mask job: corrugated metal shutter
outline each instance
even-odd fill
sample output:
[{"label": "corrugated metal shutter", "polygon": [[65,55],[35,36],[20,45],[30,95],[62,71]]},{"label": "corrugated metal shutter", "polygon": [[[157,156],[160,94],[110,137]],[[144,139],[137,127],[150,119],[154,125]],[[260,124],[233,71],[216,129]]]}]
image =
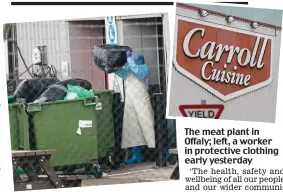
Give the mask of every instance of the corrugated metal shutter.
[{"label": "corrugated metal shutter", "polygon": [[[43,21],[39,22],[33,22],[17,23],[17,42],[20,49],[28,67],[32,64],[32,50],[38,46],[47,46],[47,50],[48,64],[53,66],[57,69],[58,77],[62,79],[61,72],[61,62],[64,61],[70,62],[69,42],[68,35],[68,30],[67,23],[63,21]],[[19,64],[19,74],[23,73],[26,70],[20,57],[18,58]],[[27,72],[21,78],[30,78]]]}]

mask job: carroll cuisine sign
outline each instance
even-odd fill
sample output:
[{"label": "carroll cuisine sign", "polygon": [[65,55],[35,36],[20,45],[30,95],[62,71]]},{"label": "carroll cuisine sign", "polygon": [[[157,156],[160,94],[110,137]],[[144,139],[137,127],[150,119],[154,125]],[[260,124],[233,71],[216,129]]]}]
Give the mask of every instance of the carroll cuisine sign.
[{"label": "carroll cuisine sign", "polygon": [[213,24],[205,24],[198,21],[198,23],[193,22],[188,19],[181,19],[177,19],[176,40],[175,66],[178,71],[223,100],[228,100],[265,86],[271,82],[271,52],[272,42],[271,37],[255,33],[242,31],[231,27],[213,26]]}]

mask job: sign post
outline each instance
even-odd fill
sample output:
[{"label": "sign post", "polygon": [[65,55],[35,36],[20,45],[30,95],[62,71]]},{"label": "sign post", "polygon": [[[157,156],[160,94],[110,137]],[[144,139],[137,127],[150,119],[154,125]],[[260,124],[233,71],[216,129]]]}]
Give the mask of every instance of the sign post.
[{"label": "sign post", "polygon": [[[116,20],[115,16],[106,16],[105,19],[105,28],[106,40],[106,44],[113,45],[117,45],[118,43],[118,38],[117,31]],[[121,93],[122,100],[124,99],[123,88],[123,81],[121,78],[114,74],[106,74],[108,77],[108,88],[120,93]]]},{"label": "sign post", "polygon": [[[224,105],[226,111],[222,113],[220,119],[247,121],[268,122],[275,122],[276,106],[280,58],[280,51],[282,32],[281,26],[277,26],[248,19],[251,15],[262,14],[258,9],[251,9],[253,13],[244,17],[237,17],[234,15],[227,14],[219,10],[219,12],[207,9],[203,9],[198,6],[179,3],[176,7],[175,28],[173,56],[172,58],[173,64],[170,77],[169,104],[167,109],[169,118],[188,116],[210,118],[217,118],[218,111],[222,107],[210,109],[208,105],[215,107],[215,105]],[[192,111],[192,107],[197,106],[201,108],[200,104],[206,104],[201,112]],[[206,101],[201,102],[202,98]],[[188,104],[187,108],[183,107]]]}]

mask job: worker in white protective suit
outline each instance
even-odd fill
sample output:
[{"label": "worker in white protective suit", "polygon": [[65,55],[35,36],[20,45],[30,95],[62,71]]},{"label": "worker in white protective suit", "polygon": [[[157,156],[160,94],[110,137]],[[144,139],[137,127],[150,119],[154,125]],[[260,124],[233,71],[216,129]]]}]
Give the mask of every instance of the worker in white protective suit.
[{"label": "worker in white protective suit", "polygon": [[127,53],[127,64],[120,70],[115,73],[125,81],[125,103],[123,124],[122,137],[122,149],[131,148],[132,154],[130,158],[125,161],[126,164],[138,163],[143,161],[143,157],[141,151],[141,146],[146,146],[150,148],[155,148],[155,142],[154,119],[154,114],[151,103],[150,96],[148,92],[148,80],[149,76],[148,72],[148,68],[144,61],[144,56],[140,54],[132,54],[129,50]]}]

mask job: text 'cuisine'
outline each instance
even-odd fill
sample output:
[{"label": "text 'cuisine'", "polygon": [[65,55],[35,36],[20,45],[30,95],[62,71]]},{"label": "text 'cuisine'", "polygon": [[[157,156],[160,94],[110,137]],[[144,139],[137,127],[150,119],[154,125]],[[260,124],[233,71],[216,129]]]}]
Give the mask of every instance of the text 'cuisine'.
[{"label": "text 'cuisine'", "polygon": [[[207,59],[208,61],[204,63],[201,69],[201,75],[204,80],[209,81],[221,82],[222,83],[238,85],[249,86],[251,79],[251,75],[245,75],[237,72],[238,67],[246,67],[250,67],[250,69],[256,68],[259,70],[264,67],[264,63],[262,63],[266,47],[268,42],[268,38],[264,38],[263,42],[257,62],[256,60],[256,55],[259,48],[261,37],[257,37],[253,49],[252,54],[249,49],[245,48],[236,47],[232,45],[224,45],[220,44],[216,45],[216,42],[209,41],[203,44],[203,46],[193,53],[190,52],[190,45],[192,37],[194,36],[198,37],[198,33],[201,38],[204,38],[205,34],[205,29],[201,28],[195,28],[188,32],[184,39],[183,44],[183,49],[185,53],[188,57],[195,58]],[[223,64],[223,70],[213,69],[215,64],[219,62],[224,52],[228,52],[228,56],[225,64]],[[227,71],[227,65],[231,63],[234,56],[235,55],[237,59],[238,66],[235,65],[233,69],[235,71]],[[208,70],[209,74],[210,75],[206,75]],[[217,51],[214,53],[215,49]],[[211,61],[214,59],[214,62]]]}]

